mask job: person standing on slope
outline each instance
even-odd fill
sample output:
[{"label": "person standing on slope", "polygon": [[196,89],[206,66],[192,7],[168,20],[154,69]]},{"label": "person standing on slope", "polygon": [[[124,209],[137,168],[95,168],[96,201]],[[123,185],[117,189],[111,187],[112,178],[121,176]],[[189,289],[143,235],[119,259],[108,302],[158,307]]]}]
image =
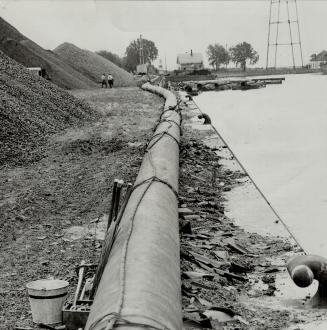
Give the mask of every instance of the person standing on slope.
[{"label": "person standing on slope", "polygon": [[106,89],[108,87],[106,79],[106,75],[104,74],[102,74],[101,79],[102,83],[101,81],[101,88],[105,87]]},{"label": "person standing on slope", "polygon": [[108,80],[109,86],[111,88],[113,88],[114,81],[113,77],[109,72],[108,76]]}]

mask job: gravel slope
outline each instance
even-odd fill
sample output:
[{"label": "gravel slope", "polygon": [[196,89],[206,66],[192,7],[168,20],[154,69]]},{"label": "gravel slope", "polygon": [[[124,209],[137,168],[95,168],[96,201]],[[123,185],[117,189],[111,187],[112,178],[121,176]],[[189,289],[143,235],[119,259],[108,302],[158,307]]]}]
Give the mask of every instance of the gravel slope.
[{"label": "gravel slope", "polygon": [[53,51],[62,58],[71,66],[96,83],[100,83],[100,78],[103,73],[109,74],[110,73],[113,75],[115,83],[114,84],[115,86],[120,87],[135,86],[136,84],[131,74],[116,65],[110,61],[95,53],[87,50],[81,49],[74,45],[69,43],[63,43]]},{"label": "gravel slope", "polygon": [[0,51],[0,119],[1,123],[0,130],[0,145],[1,149],[0,158],[0,166],[6,163],[11,163],[22,164],[40,157],[34,153],[36,146],[49,135],[72,125],[78,125],[97,116],[88,105],[70,95],[70,94],[46,80],[31,73],[23,66],[13,60]]},{"label": "gravel slope", "polygon": [[68,89],[85,89],[95,87],[97,86],[93,81],[76,70],[69,65],[53,52],[49,50],[44,49],[23,35],[16,29],[0,17],[0,48],[4,53],[27,67],[41,67],[45,69],[49,75],[53,83],[54,83],[61,87]]}]

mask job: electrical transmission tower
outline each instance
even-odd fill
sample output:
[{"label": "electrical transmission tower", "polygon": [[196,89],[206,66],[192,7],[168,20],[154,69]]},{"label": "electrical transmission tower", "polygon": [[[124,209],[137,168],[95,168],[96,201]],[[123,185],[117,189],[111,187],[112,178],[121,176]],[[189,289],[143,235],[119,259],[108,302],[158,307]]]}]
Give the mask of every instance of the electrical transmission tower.
[{"label": "electrical transmission tower", "polygon": [[[268,60],[273,56],[274,62],[273,68],[277,68],[277,62],[278,46],[290,46],[291,50],[293,67],[295,70],[296,64],[296,53],[300,53],[301,65],[303,68],[303,60],[301,40],[298,13],[297,0],[270,0],[270,8],[269,21],[268,36],[267,55],[266,68],[268,69],[270,61]],[[280,42],[281,38],[285,39],[285,36],[282,35],[282,26],[287,27],[288,24],[288,33],[285,29],[285,31],[288,35],[287,42]],[[273,55],[270,51],[274,51]]]}]

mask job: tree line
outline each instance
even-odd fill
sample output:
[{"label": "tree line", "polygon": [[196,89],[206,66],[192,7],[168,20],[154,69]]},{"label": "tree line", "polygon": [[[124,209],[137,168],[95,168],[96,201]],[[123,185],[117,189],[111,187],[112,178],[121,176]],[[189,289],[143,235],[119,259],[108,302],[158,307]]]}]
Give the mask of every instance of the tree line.
[{"label": "tree line", "polygon": [[[228,49],[217,43],[208,45],[207,54],[209,63],[217,71],[223,65],[227,65],[231,62],[235,63],[236,66],[240,66],[245,72],[247,63],[254,64],[258,62],[259,55],[248,42],[242,42]],[[133,40],[127,47],[123,57],[118,56],[118,55],[106,50],[101,50],[96,53],[100,55],[114,63],[118,66],[130,72],[134,72],[139,63],[140,45],[140,40]],[[154,42],[146,39],[142,39],[144,62],[151,64],[158,56],[158,50]]]},{"label": "tree line", "polygon": [[254,64],[258,62],[259,56],[258,54],[248,42],[242,42],[228,49],[217,43],[209,45],[207,49],[207,54],[210,66],[211,65],[217,72],[222,64],[227,66],[232,61],[236,66],[240,66],[245,72],[247,63]]},{"label": "tree line", "polygon": [[[127,47],[125,53],[123,57],[106,50],[101,50],[96,53],[109,60],[118,66],[130,72],[134,72],[136,70],[136,66],[139,64],[140,44],[140,40],[138,39],[132,41]],[[143,38],[142,41],[144,62],[149,64],[153,61],[158,58],[158,50],[154,42]]]}]

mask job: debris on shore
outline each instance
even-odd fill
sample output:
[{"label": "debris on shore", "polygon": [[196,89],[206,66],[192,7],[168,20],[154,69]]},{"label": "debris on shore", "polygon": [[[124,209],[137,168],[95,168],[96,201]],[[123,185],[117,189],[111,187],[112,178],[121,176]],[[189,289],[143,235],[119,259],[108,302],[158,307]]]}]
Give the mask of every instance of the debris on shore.
[{"label": "debris on shore", "polygon": [[180,168],[180,220],[183,314],[185,329],[246,329],[250,330],[273,329],[302,329],[301,324],[314,327],[315,322],[321,321],[322,313],[319,309],[313,309],[306,307],[316,288],[312,287],[306,293],[296,288],[286,271],[286,264],[291,256],[303,254],[302,250],[291,237],[264,235],[246,231],[226,215],[226,193],[248,181],[241,168],[235,165],[228,168],[226,164],[234,162],[226,145],[215,135],[215,143],[211,142],[215,133],[209,128],[197,129],[194,120],[200,112],[191,106],[192,102],[186,102],[182,112],[184,121]]},{"label": "debris on shore", "polygon": [[240,172],[233,172],[219,165],[219,158],[216,153],[193,136],[190,141],[184,141],[181,147],[180,214],[182,286],[185,329],[191,329],[196,325],[201,328],[220,329],[219,324],[229,325],[225,329],[279,329],[289,323],[290,313],[283,311],[264,309],[250,310],[239,300],[240,296],[250,295],[254,276],[265,282],[269,281],[269,289],[255,292],[256,297],[273,295],[276,288],[274,284],[274,272],[281,270],[273,267],[267,259],[268,256],[282,256],[293,247],[289,242],[279,239],[248,233],[234,224],[224,213],[225,192],[233,188],[244,175]]}]

